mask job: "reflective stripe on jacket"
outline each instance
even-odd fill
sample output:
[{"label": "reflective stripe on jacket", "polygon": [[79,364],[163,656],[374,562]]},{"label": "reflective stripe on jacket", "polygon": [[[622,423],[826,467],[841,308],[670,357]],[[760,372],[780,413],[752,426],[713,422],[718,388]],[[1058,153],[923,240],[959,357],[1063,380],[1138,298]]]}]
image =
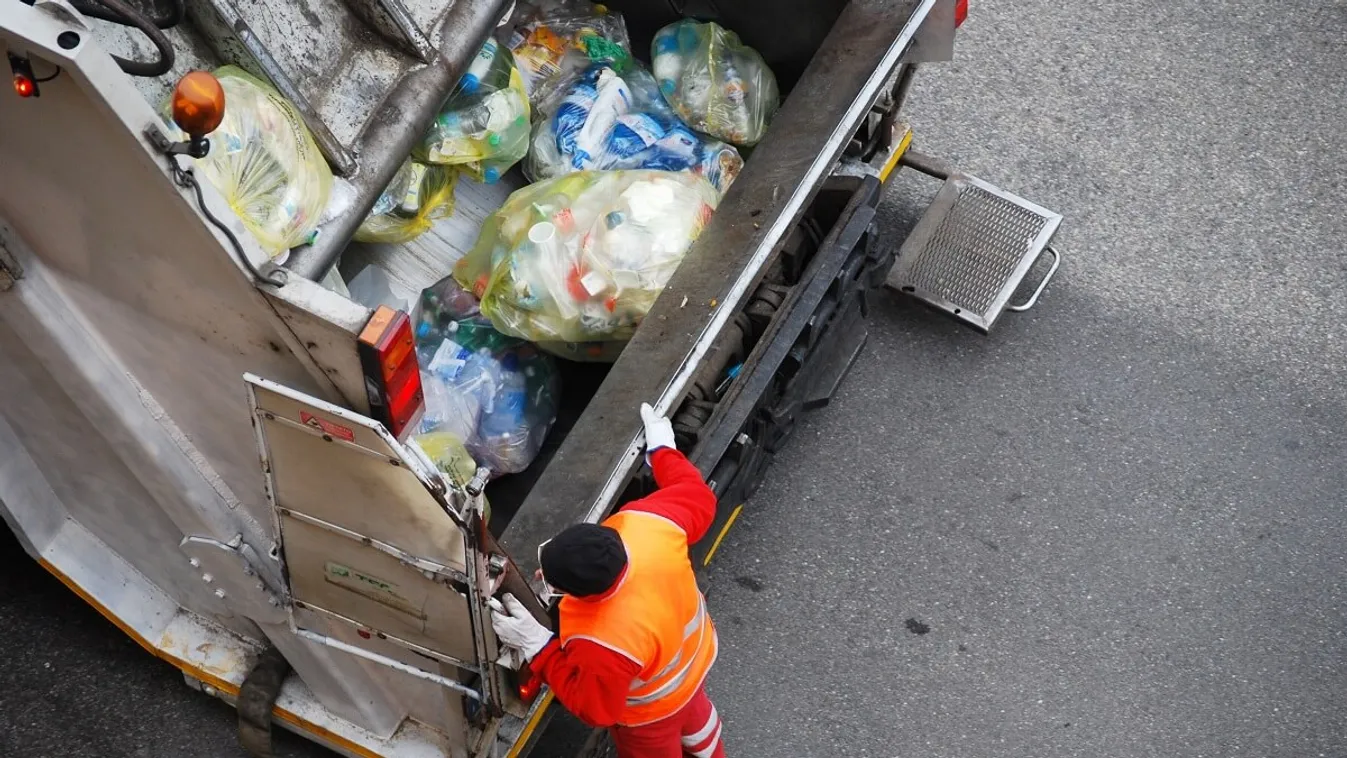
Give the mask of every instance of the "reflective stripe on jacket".
[{"label": "reflective stripe on jacket", "polygon": [[661,720],[681,710],[702,685],[717,654],[717,638],[690,563],[687,534],[677,525],[659,515],[637,511],[616,513],[602,523],[617,530],[628,553],[628,567],[617,588],[598,600],[564,597],[560,604],[561,645],[576,639],[587,639],[626,657],[642,666],[638,677],[631,682],[620,725],[637,726]]}]

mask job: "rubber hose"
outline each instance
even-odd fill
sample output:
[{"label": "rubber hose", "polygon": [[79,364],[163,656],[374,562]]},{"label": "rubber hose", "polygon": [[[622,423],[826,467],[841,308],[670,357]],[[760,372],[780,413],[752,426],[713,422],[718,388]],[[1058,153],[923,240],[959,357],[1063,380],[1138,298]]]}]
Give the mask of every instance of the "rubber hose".
[{"label": "rubber hose", "polygon": [[[158,60],[147,62],[122,58],[118,56],[112,56],[123,71],[129,75],[140,77],[158,77],[171,70],[175,61],[175,52],[169,39],[151,20],[122,0],[92,0],[112,13],[114,17],[105,19],[120,25],[133,27],[145,34],[158,50],[159,56]],[[171,0],[176,10],[181,7],[181,0]],[[97,18],[105,18],[102,16],[93,16]]]},{"label": "rubber hose", "polygon": [[[99,6],[100,0],[72,0],[72,5],[81,13],[89,17],[123,25],[128,25],[121,17]],[[168,29],[180,24],[185,17],[185,0],[166,0],[170,8],[166,14],[148,17],[150,21],[159,29]],[[159,3],[155,0],[151,0],[151,5],[158,9]],[[138,11],[138,15],[146,15]]]}]

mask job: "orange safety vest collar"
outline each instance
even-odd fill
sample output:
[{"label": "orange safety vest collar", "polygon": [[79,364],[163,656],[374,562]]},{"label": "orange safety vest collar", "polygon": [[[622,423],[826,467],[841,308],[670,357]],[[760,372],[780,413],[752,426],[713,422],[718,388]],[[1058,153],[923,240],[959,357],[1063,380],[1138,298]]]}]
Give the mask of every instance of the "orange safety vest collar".
[{"label": "orange safety vest collar", "polygon": [[628,567],[617,587],[599,600],[563,597],[560,603],[561,642],[564,648],[573,639],[585,639],[621,654],[642,667],[627,692],[626,707],[618,723],[631,727],[655,722],[679,712],[700,689],[718,652],[718,640],[692,569],[686,533],[675,523],[659,515],[636,511],[618,513],[602,522],[618,531],[628,552]]}]

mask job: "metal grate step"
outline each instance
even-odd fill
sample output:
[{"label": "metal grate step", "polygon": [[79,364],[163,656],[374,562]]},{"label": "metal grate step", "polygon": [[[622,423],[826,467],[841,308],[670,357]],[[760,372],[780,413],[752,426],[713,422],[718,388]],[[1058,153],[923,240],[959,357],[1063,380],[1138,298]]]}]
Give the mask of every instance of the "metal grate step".
[{"label": "metal grate step", "polygon": [[[987,334],[1004,310],[1026,310],[1033,305],[1060,263],[1060,257],[1049,244],[1062,220],[1062,216],[971,176],[953,174],[943,186],[902,247],[886,285],[922,301]],[[1027,302],[1011,306],[1010,299],[1032,267],[1045,252],[1053,255],[1052,266]]]}]

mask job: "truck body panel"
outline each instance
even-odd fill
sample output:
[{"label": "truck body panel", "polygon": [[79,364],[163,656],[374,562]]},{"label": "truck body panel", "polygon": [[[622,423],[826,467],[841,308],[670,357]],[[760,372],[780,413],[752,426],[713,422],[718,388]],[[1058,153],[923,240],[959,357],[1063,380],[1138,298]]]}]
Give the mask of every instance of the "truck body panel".
[{"label": "truck body panel", "polygon": [[[713,422],[693,434],[696,461],[731,506],[769,459],[728,441],[750,427],[791,345],[813,364],[848,365],[855,352],[820,350],[804,323],[857,268],[884,175],[853,160],[863,178],[831,178],[904,64],[942,55],[954,0],[865,0],[812,4],[790,34],[737,8],[723,18],[766,54],[791,92],[775,122],[621,358],[609,369],[573,366],[573,391],[547,449],[530,471],[492,489],[496,529],[488,530],[469,493],[437,476],[373,421],[356,340],[373,311],[317,283],[345,249],[346,261],[381,266],[416,289],[443,275],[448,239],[394,247],[345,244],[474,51],[505,11],[506,2],[457,0],[434,12],[429,3],[363,2],[322,6],[332,16],[353,13],[381,35],[354,47],[324,37],[352,59],[325,63],[319,46],[294,59],[259,54],[284,44],[292,54],[332,22],[259,29],[242,48],[219,32],[219,15],[239,11],[224,0],[189,1],[190,28],[171,30],[185,52],[176,71],[233,60],[263,74],[299,103],[334,168],[351,176],[358,199],[310,248],[292,250],[282,285],[259,282],[249,272],[269,262],[217,191],[203,183],[201,209],[146,131],[160,129],[165,78],[133,83],[107,54],[147,51],[117,28],[83,19],[57,0],[0,9],[0,47],[61,68],[35,100],[0,91],[0,241],[16,279],[0,300],[0,469],[0,511],[34,557],[151,652],[183,670],[188,682],[233,703],[261,649],[274,645],[294,668],[276,700],[275,720],[348,756],[524,755],[551,711],[551,694],[521,704],[487,623],[486,598],[503,586],[544,612],[529,586],[537,544],[570,522],[599,520],[642,484],[637,406],[644,400],[673,415],[705,381],[718,382],[732,355],[751,360],[723,404],[710,403]],[[635,48],[672,15],[664,3],[632,2],[614,6],[630,15]],[[365,99],[321,99],[322,82],[358,69],[369,75]],[[762,287],[790,290],[784,306],[748,333],[740,327]],[[843,304],[823,321],[856,323],[864,294],[848,283]],[[781,266],[803,266],[821,249],[832,255],[779,283]],[[792,252],[807,224],[821,227],[807,253]],[[239,245],[210,223],[205,212],[223,221]],[[57,42],[65,31],[80,35],[73,48]],[[871,255],[864,271],[884,268],[884,258]],[[819,391],[797,383],[792,397]],[[727,508],[717,531],[735,518]]]}]

